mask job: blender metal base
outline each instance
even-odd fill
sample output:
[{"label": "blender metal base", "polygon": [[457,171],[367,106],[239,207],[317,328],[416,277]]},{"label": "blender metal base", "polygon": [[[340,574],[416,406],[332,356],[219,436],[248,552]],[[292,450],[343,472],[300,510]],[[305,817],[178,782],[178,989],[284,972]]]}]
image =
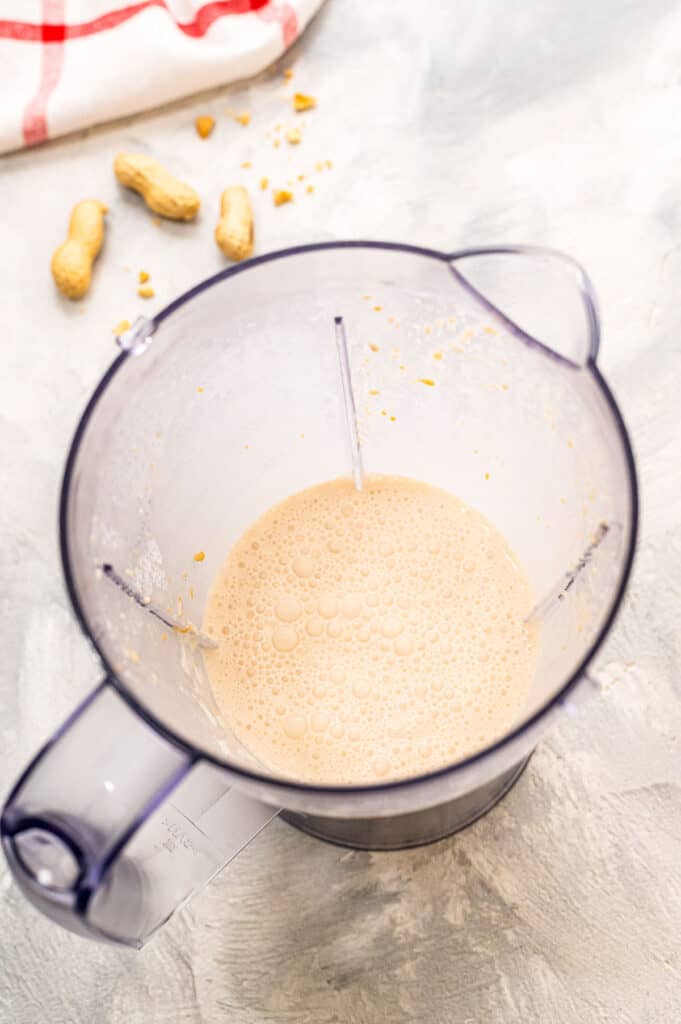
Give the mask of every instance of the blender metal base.
[{"label": "blender metal base", "polygon": [[290,824],[314,837],[342,846],[358,849],[381,851],[396,850],[427,844],[444,838],[466,827],[485,814],[506,795],[521,775],[530,759],[531,753],[527,758],[490,782],[458,798],[427,809],[386,818],[337,818],[282,812],[280,816]]}]

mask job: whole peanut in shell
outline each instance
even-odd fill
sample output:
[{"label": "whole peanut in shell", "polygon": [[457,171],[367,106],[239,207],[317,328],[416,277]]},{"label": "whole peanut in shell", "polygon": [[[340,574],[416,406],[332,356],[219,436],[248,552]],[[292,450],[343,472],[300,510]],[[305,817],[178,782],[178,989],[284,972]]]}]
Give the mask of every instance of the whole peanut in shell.
[{"label": "whole peanut in shell", "polygon": [[61,293],[71,299],[81,299],[88,291],[91,284],[93,263],[101,248],[104,236],[104,216],[107,212],[107,206],[98,200],[90,199],[77,203],[72,210],[67,239],[55,251],[50,264],[54,280]]},{"label": "whole peanut in shell", "polygon": [[254,242],[253,213],[247,189],[242,186],[233,186],[224,190],[221,196],[221,216],[215,230],[215,240],[222,251],[230,260],[239,261],[247,258],[252,254]]},{"label": "whole peanut in shell", "polygon": [[149,208],[159,215],[172,220],[190,221],[196,217],[200,206],[200,198],[192,187],[174,177],[155,158],[142,154],[119,153],[114,160],[114,171],[119,182],[140,194]]}]

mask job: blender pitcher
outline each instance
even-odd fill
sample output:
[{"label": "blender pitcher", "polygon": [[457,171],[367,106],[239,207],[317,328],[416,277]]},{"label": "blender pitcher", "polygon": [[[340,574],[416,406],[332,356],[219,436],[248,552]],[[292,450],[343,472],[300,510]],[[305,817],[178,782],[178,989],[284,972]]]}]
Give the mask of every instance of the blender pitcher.
[{"label": "blender pitcher", "polygon": [[[138,947],[277,814],[314,835],[358,848],[391,849],[431,841],[461,828],[489,809],[513,785],[549,721],[578,707],[580,697],[596,687],[587,669],[614,620],[631,566],[637,523],[636,479],[630,445],[619,411],[597,367],[598,320],[590,282],[575,262],[550,251],[512,247],[449,254],[396,244],[350,242],[304,246],[252,260],[216,275],[119,337],[121,352],[96,389],[77,428],[66,466],[61,499],[61,544],[66,582],[76,614],[104,664],[104,679],[43,748],[15,785],[1,816],[2,843],[14,876],[25,895],[50,918],[81,934]],[[352,462],[333,330],[341,316],[347,340],[347,372],[365,472],[404,475],[449,490],[487,516],[510,542],[534,587],[539,650],[536,674],[525,708],[508,732],[484,750],[428,774],[372,785],[321,786],[286,778],[256,760],[218,716],[201,658],[204,646],[229,641],[202,632],[201,621],[212,579],[235,541],[260,514],[295,491],[350,473]]]}]

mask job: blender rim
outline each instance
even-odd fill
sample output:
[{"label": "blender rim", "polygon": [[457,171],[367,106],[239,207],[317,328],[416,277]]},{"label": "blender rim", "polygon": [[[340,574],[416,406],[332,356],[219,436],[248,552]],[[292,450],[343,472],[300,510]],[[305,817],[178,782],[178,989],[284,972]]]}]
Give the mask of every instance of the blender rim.
[{"label": "blender rim", "polygon": [[[632,569],[639,527],[639,491],[632,446],[621,412],[608,385],[597,366],[600,339],[599,322],[593,286],[581,265],[560,251],[537,246],[505,245],[470,248],[447,253],[434,249],[401,243],[363,240],[341,240],[300,245],[270,252],[222,270],[189,289],[166,306],[150,321],[152,334],[163,321],[187,302],[226,279],[264,263],[306,253],[337,249],[359,248],[403,252],[426,257],[448,264],[474,256],[510,254],[529,254],[564,260],[577,272],[586,309],[589,340],[588,353],[582,367],[592,375],[612,415],[626,464],[631,514],[631,529],[618,585],[610,607],[601,627],[585,655],[561,687],[533,713],[492,743],[462,759],[425,773],[385,782],[354,785],[320,785],[258,772],[223,759],[198,744],[184,739],[145,705],[117,675],[91,629],[76,587],[68,538],[68,524],[73,475],[84,435],[100,400],[118,371],[134,353],[125,350],[117,356],[97,384],[79,420],[70,445],[63,474],[59,502],[59,545],[65,584],[78,623],[103,664],[107,680],[122,698],[149,726],[194,760],[204,760],[239,779],[271,788],[283,795],[287,791],[324,797],[368,796],[424,786],[468,769],[502,751],[561,705],[579,683],[609,633],[620,610]],[[471,291],[515,333],[575,369],[578,365],[522,331],[457,274],[463,285]]]}]

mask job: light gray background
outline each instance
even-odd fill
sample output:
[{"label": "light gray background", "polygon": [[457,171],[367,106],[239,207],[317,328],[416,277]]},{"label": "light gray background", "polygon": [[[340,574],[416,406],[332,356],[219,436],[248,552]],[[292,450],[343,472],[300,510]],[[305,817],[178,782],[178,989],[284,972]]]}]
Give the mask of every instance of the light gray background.
[{"label": "light gray background", "polygon": [[[0,376],[0,595],[3,647],[0,679],[3,792],[30,753],[98,679],[98,666],[75,625],[63,587],[57,551],[56,508],[62,464],[79,412],[114,353],[112,326],[167,301],[224,264],[212,240],[217,196],[225,185],[269,175],[275,184],[328,158],[334,169],[313,175],[317,192],[279,210],[257,193],[258,252],[316,238],[375,237],[443,247],[519,241],[553,245],[572,253],[590,270],[600,295],[604,324],[603,366],[632,428],[645,502],[640,550],[628,601],[599,664],[605,695],[547,737],[518,786],[500,807],[465,833],[430,848],[388,855],[342,852],[276,823],[140,954],[90,945],[43,921],[0,874],[0,1020],[16,1022],[232,1024],[364,1022],[671,1024],[681,1015],[681,830],[679,661],[681,366],[681,4],[662,0],[534,0],[521,4],[467,0],[331,0],[284,63],[296,63],[296,85],[320,98],[300,148],[274,150],[266,134],[289,119],[278,71],[252,83],[5,159],[0,166],[2,369]],[[110,170],[117,149],[145,147],[194,183],[206,200],[195,225],[154,225],[135,197],[119,193]],[[81,305],[57,297],[47,268],[73,202],[95,194],[111,205],[107,239],[91,293]],[[146,305],[136,297],[135,273],[141,266],[152,272],[158,299]],[[198,141],[191,124],[198,113],[214,113],[220,120],[212,140]],[[248,129],[227,119],[227,107],[254,112]]]}]

